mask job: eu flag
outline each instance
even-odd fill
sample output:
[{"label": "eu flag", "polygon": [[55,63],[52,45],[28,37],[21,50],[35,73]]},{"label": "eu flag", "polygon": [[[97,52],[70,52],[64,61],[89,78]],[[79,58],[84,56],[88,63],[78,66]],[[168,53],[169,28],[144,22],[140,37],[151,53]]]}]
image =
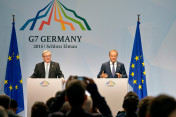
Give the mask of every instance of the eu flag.
[{"label": "eu flag", "polygon": [[147,97],[147,91],[146,80],[145,67],[143,55],[141,40],[140,32],[140,28],[139,27],[140,23],[138,20],[137,24],[135,37],[134,42],[132,54],[131,59],[130,65],[129,76],[128,82],[133,89],[133,93],[134,91],[139,97],[139,99],[141,99],[145,97],[146,95]]},{"label": "eu flag", "polygon": [[5,94],[9,96],[12,99],[16,100],[18,104],[18,106],[17,113],[18,113],[24,110],[24,106],[23,89],[23,85],[21,72],[20,63],[20,59],[18,49],[16,33],[15,28],[15,22],[13,21],[12,31],[11,38],[10,46],[9,50],[7,66],[6,70],[6,74],[4,86],[4,90]]}]

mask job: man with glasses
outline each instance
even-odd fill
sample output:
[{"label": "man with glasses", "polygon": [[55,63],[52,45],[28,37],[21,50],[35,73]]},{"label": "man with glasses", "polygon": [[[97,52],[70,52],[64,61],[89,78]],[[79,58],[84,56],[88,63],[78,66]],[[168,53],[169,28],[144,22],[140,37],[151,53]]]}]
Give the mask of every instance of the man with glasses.
[{"label": "man with glasses", "polygon": [[51,61],[51,52],[48,50],[44,50],[42,54],[42,57],[44,61],[40,63],[36,64],[34,71],[34,72],[31,76],[31,78],[55,78],[59,77],[57,78],[62,78],[63,84],[65,81],[64,76],[61,70],[60,69],[59,63]]}]

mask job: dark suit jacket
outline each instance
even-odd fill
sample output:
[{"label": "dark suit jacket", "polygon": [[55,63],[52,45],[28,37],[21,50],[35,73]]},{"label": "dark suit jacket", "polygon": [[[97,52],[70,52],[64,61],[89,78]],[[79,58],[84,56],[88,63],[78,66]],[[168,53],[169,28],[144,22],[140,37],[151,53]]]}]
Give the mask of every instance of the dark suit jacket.
[{"label": "dark suit jacket", "polygon": [[[58,78],[56,77],[60,78],[65,76],[63,75],[61,70],[60,69],[59,63],[58,63],[51,61],[50,64],[49,74],[49,78]],[[34,71],[34,72],[31,76],[31,78],[45,78],[45,69],[44,62],[42,62],[37,64],[36,65]]]},{"label": "dark suit jacket", "polygon": [[[103,63],[100,70],[99,75],[98,73],[97,78],[100,78],[100,76],[102,73],[103,71],[105,71],[103,72],[108,74],[108,78],[113,78],[113,77],[110,66],[110,61]],[[125,68],[123,63],[117,61],[116,73],[118,73],[122,74],[122,78],[127,78],[127,76]],[[114,78],[118,78],[117,74],[115,74]]]}]

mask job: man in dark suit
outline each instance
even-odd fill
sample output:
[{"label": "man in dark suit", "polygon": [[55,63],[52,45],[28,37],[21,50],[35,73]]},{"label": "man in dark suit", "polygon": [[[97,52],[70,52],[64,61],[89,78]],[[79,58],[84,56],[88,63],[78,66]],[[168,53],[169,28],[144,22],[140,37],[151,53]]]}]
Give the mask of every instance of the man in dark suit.
[{"label": "man in dark suit", "polygon": [[31,78],[55,78],[59,77],[57,78],[62,78],[63,84],[65,81],[64,76],[61,70],[60,69],[59,63],[58,63],[51,61],[51,52],[48,50],[44,50],[42,54],[42,59],[43,57],[44,62],[43,62],[36,64],[34,71],[34,72],[31,76]]},{"label": "man in dark suit", "polygon": [[110,49],[109,54],[110,61],[103,63],[100,70],[99,74],[96,76],[99,78],[127,78],[127,76],[125,68],[123,63],[117,61],[118,53],[116,50],[111,50]]}]

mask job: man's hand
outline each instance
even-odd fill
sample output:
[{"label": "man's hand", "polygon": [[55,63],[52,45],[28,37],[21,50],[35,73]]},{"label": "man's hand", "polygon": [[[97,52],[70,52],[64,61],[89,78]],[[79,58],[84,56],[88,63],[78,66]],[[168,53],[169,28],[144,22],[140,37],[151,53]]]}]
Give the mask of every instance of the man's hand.
[{"label": "man's hand", "polygon": [[119,73],[115,73],[119,76],[117,77],[120,78],[123,76]]},{"label": "man's hand", "polygon": [[100,78],[107,78],[108,76],[108,74],[104,73],[104,70],[100,76]]},{"label": "man's hand", "polygon": [[65,83],[65,79],[64,78],[60,78],[62,79],[63,86]]},{"label": "man's hand", "polygon": [[66,90],[68,82],[75,78],[76,77],[78,76],[69,76],[69,77],[66,82],[65,88]]},{"label": "man's hand", "polygon": [[88,86],[90,84],[95,84],[94,80],[90,78],[86,77],[84,77],[84,83]]}]

